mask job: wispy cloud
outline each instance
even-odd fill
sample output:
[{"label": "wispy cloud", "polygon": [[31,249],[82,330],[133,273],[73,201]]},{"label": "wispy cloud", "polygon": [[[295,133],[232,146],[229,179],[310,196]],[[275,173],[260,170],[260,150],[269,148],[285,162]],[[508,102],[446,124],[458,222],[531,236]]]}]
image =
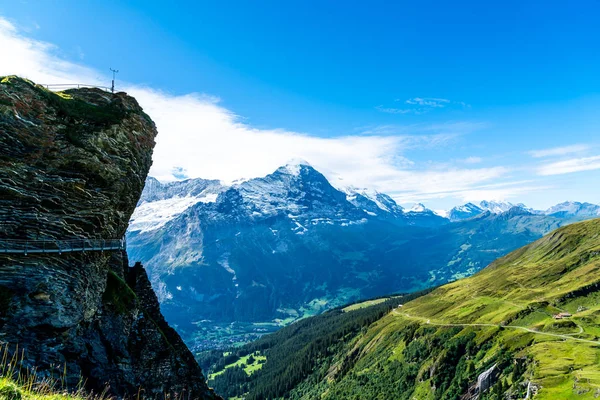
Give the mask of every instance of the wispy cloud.
[{"label": "wispy cloud", "polygon": [[391,114],[408,114],[412,113],[416,114],[420,114],[422,113],[415,109],[403,109],[391,107],[384,107],[383,105],[379,105],[375,107],[378,111]]},{"label": "wispy cloud", "polygon": [[414,105],[418,105],[423,107],[440,108],[446,107],[450,102],[450,100],[441,98],[424,98],[414,97],[416,98],[409,99],[404,101],[405,104]]},{"label": "wispy cloud", "polygon": [[587,157],[565,160],[546,164],[538,168],[537,173],[540,175],[556,175],[600,169],[600,155],[597,156]]},{"label": "wispy cloud", "polygon": [[454,106],[454,107],[459,106],[463,108],[469,107],[465,102],[454,102],[448,99],[440,98],[428,98],[416,97],[405,100],[397,99],[394,102],[400,102],[404,105],[402,107],[394,106],[395,107],[380,105],[375,107],[378,111],[391,114],[412,114],[419,115],[427,113],[435,109],[439,109]]},{"label": "wispy cloud", "polygon": [[551,186],[545,185],[530,185],[518,186],[514,185],[510,187],[502,189],[483,189],[467,190],[460,193],[460,197],[466,202],[473,202],[485,200],[503,201],[519,199],[520,196],[546,190],[551,188]]},{"label": "wispy cloud", "polygon": [[355,132],[365,135],[379,135],[384,136],[393,135],[416,136],[414,135],[425,136],[430,136],[434,135],[438,137],[444,136],[450,139],[452,139],[478,131],[488,127],[487,123],[472,121],[453,121],[441,123],[423,123],[403,125],[391,124],[361,127],[355,129]]},{"label": "wispy cloud", "polygon": [[[482,182],[477,185],[466,185],[466,187],[462,187],[458,185],[447,190],[433,191],[421,194],[403,193],[394,197],[403,204],[414,202],[417,200],[423,201],[447,198],[453,198],[460,199],[464,202],[487,200],[506,201],[511,200],[517,202],[522,195],[538,192],[552,188],[551,185],[540,184],[533,180],[507,180],[507,181],[495,183],[488,183]],[[509,171],[504,170],[499,176],[499,178]]]},{"label": "wispy cloud", "polygon": [[584,152],[590,148],[590,146],[583,144],[577,144],[573,145],[544,149],[536,150],[532,150],[527,153],[535,158],[542,158],[555,156],[559,156],[571,154]]},{"label": "wispy cloud", "polygon": [[481,157],[473,156],[469,157],[468,157],[462,160],[461,161],[466,164],[478,164],[482,162],[483,160]]}]

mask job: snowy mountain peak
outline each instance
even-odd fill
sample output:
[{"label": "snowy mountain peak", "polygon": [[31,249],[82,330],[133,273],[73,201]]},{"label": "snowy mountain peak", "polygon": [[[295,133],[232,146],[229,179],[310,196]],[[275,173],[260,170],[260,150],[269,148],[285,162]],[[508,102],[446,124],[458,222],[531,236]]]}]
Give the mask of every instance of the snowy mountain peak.
[{"label": "snowy mountain peak", "polygon": [[478,206],[473,203],[469,202],[461,206],[455,207],[455,209],[460,211],[467,212],[482,212],[483,210],[482,208]]},{"label": "snowy mountain peak", "polygon": [[424,204],[420,203],[416,203],[407,211],[410,212],[417,213],[432,212],[431,210],[427,208]]},{"label": "snowy mountain peak", "polygon": [[513,209],[518,209],[517,211],[513,210],[513,212],[517,212],[519,210],[535,213],[534,211],[528,208],[523,203],[515,204],[504,201],[488,201],[484,200],[479,203],[479,205],[470,202],[463,205],[452,208],[448,213],[448,218],[452,221],[459,221],[475,217],[485,212],[488,212],[492,214],[500,214],[505,213]]},{"label": "snowy mountain peak", "polygon": [[452,221],[458,221],[468,219],[479,215],[485,211],[484,209],[480,207],[473,203],[470,202],[463,205],[454,207],[448,213],[446,217]]},{"label": "snowy mountain peak", "polygon": [[304,160],[299,158],[295,158],[288,161],[284,166],[280,167],[277,171],[278,171],[292,175],[299,175],[303,167],[308,167],[314,169],[311,164]]},{"label": "snowy mountain peak", "polygon": [[226,186],[217,180],[208,180],[199,178],[163,183],[152,177],[148,177],[138,204],[155,201],[170,199],[176,197],[201,197],[207,193],[220,193]]},{"label": "snowy mountain peak", "polygon": [[523,208],[525,207],[521,204],[517,205],[504,201],[484,201],[479,202],[479,206],[481,209],[489,211],[494,214],[499,214],[507,211],[516,206]]},{"label": "snowy mountain peak", "polygon": [[220,193],[228,188],[216,180],[191,179],[166,183],[162,183],[153,177],[148,177],[138,204],[130,220],[129,230],[133,232],[137,231],[146,232],[158,229],[194,205],[200,203],[214,203]]},{"label": "snowy mountain peak", "polygon": [[394,215],[399,215],[403,213],[403,208],[399,205],[388,195],[372,189],[362,188],[351,186],[343,187],[338,189],[346,194],[346,200],[355,206],[362,209],[370,215],[376,215],[382,211]]},{"label": "snowy mountain peak", "polygon": [[322,174],[306,163],[300,164],[289,164],[281,167],[271,174],[264,177],[251,179],[233,187],[239,194],[243,200],[245,211],[257,218],[264,216],[272,216],[283,213],[302,219],[323,218],[329,218],[341,213],[362,213],[346,201],[346,195],[334,188]]}]

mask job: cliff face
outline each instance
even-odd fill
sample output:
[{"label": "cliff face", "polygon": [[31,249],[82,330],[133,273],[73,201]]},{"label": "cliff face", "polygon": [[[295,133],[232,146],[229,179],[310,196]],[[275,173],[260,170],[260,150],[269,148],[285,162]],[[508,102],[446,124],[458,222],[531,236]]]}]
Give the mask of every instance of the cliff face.
[{"label": "cliff face", "polygon": [[[36,368],[40,376],[61,375],[66,371],[66,384],[73,389],[83,377],[89,390],[99,391],[110,385],[110,393],[119,396],[141,392],[147,397],[163,398],[164,394],[185,394],[184,398],[216,398],[206,385],[201,371],[190,352],[175,332],[165,322],[144,270],[140,265],[130,267],[125,251],[90,251],[58,254],[0,254],[0,340],[14,344],[25,350],[25,365]],[[20,78],[9,77],[0,79],[0,242],[14,240],[64,240],[81,238],[118,239],[124,236],[128,222],[140,195],[150,166],[156,128],[134,99],[123,93],[112,94],[96,89],[77,89],[55,94]]]}]

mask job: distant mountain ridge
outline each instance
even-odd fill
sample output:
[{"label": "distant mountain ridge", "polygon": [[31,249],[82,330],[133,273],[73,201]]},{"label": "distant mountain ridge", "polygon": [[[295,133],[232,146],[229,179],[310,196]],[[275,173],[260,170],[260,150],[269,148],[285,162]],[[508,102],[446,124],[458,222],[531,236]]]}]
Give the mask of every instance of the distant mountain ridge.
[{"label": "distant mountain ridge", "polygon": [[[420,204],[406,210],[385,193],[351,187],[341,190],[333,187],[323,175],[307,163],[285,165],[265,177],[251,179],[228,186],[214,180],[193,179],[163,184],[150,177],[130,222],[127,238],[129,256],[144,263],[167,319],[176,325],[189,344],[199,349],[218,346],[224,328],[206,340],[207,335],[195,336],[197,329],[212,329],[217,322],[227,326],[235,320],[244,337],[277,327],[300,317],[313,314],[353,300],[401,291],[410,291],[470,275],[497,258],[540,237],[551,230],[581,217],[534,213],[524,207],[488,202],[484,204],[488,209],[472,204],[450,212],[447,219]],[[507,211],[495,213],[489,210],[500,210],[503,206]]]},{"label": "distant mountain ridge", "polygon": [[[516,204],[504,201],[484,200],[477,204],[470,202],[454,207],[440,215],[427,207],[422,203],[415,203],[409,210],[402,207],[388,195],[374,190],[353,187],[337,188],[330,185],[326,178],[309,164],[301,162],[297,164],[288,164],[277,169],[274,173],[262,178],[255,178],[232,185],[226,185],[217,180],[208,180],[199,178],[163,183],[152,177],[148,177],[145,190],[138,204],[138,208],[132,219],[130,231],[159,228],[165,222],[175,217],[196,203],[211,203],[217,201],[217,196],[231,188],[238,188],[243,197],[255,204],[258,214],[271,213],[291,207],[288,211],[299,211],[303,207],[296,207],[300,199],[291,197],[286,200],[280,195],[287,190],[290,195],[294,190],[302,191],[303,183],[293,190],[293,182],[307,182],[314,178],[322,183],[327,181],[325,192],[332,196],[329,200],[339,203],[344,203],[341,194],[345,194],[345,200],[359,210],[371,217],[400,219],[405,218],[407,223],[416,223],[423,218],[415,219],[417,213],[426,214],[433,217],[436,223],[443,223],[437,216],[455,222],[474,217],[488,211],[493,214],[500,214],[516,207],[535,214],[552,215],[564,218],[592,218],[600,215],[600,206],[586,202],[568,201],[560,203],[545,210],[534,210],[521,203]],[[283,182],[277,184],[278,178],[289,176],[286,188]],[[148,220],[157,222],[147,224]],[[273,200],[277,205],[269,204]],[[165,202],[156,204],[160,200]]]},{"label": "distant mountain ridge", "polygon": [[546,215],[550,215],[564,217],[595,217],[600,216],[600,206],[593,204],[585,202],[585,203],[576,202],[572,201],[567,201],[569,202],[564,202],[552,207],[545,211]]},{"label": "distant mountain ridge", "polygon": [[455,207],[448,211],[448,218],[454,222],[474,217],[487,211],[494,214],[500,214],[508,211],[514,208],[526,211],[532,214],[553,216],[570,219],[577,220],[592,218],[600,216],[600,206],[585,202],[569,201],[560,203],[545,210],[535,210],[526,206],[522,203],[515,204],[508,202],[486,201],[482,201],[478,204],[470,203]]}]

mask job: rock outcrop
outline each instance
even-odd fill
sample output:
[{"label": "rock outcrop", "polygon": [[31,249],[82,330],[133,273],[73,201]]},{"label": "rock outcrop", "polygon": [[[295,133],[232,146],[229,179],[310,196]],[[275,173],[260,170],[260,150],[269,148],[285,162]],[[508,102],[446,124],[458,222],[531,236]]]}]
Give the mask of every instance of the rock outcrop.
[{"label": "rock outcrop", "polygon": [[476,391],[479,395],[484,393],[494,385],[499,374],[496,363],[488,369],[483,372],[479,375],[477,380]]},{"label": "rock outcrop", "polygon": [[[88,390],[101,391],[108,386],[109,393],[117,397],[142,395],[146,398],[171,398],[210,399],[217,398],[207,386],[199,366],[176,332],[163,320],[156,297],[141,265],[130,267],[125,251],[89,251],[58,254],[0,254],[0,340],[23,349],[25,366],[35,368],[41,377],[60,375],[69,388],[75,388],[82,377]],[[123,93],[110,94],[98,89],[74,89],[56,94],[17,77],[0,77],[0,241],[25,240],[64,240],[81,238],[118,239],[124,236],[129,220],[141,193],[150,165],[156,130],[154,124],[134,99]]]}]

